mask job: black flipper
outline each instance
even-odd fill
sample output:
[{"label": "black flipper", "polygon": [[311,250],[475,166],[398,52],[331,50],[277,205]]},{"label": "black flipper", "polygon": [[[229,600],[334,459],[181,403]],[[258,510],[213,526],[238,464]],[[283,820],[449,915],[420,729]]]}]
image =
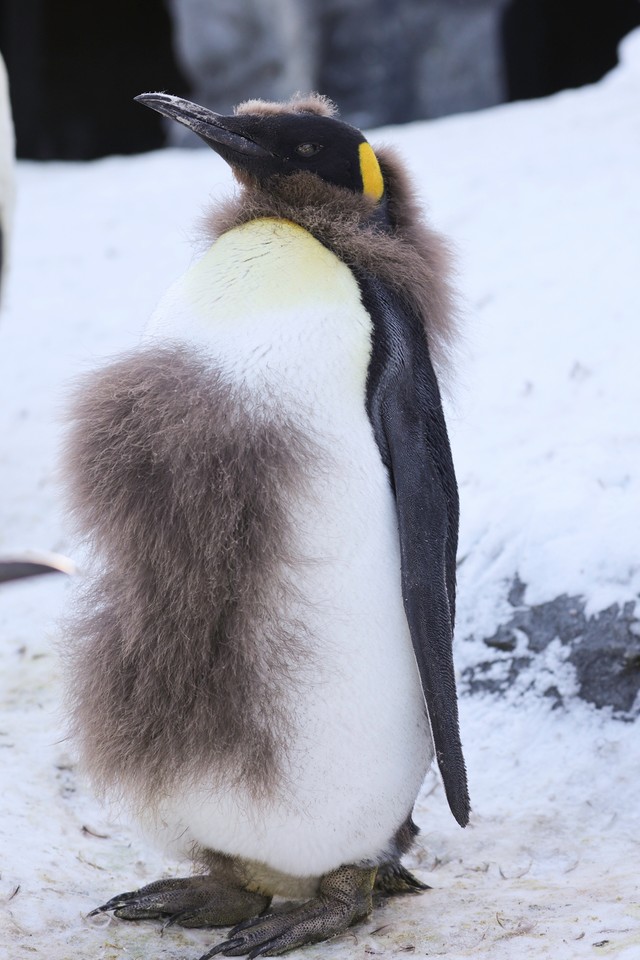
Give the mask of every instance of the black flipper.
[{"label": "black flipper", "polygon": [[58,573],[72,574],[75,569],[71,561],[66,558],[53,554],[31,554],[22,556],[0,557],[0,583],[8,582],[30,577],[38,576],[43,574]]},{"label": "black flipper", "polygon": [[383,461],[388,468],[397,506],[404,604],[424,693],[438,762],[451,812],[462,827],[468,824],[469,802],[465,765],[460,740],[456,689],[452,653],[452,641],[455,612],[455,567],[458,527],[458,493],[440,395],[420,318],[402,302],[399,296],[374,277],[358,274],[363,303],[373,321],[374,333],[367,387],[367,409]]}]

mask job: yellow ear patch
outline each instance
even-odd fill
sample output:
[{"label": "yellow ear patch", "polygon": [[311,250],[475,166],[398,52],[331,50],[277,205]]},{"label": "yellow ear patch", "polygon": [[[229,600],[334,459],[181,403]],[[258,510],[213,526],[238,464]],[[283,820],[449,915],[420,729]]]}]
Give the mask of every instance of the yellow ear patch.
[{"label": "yellow ear patch", "polygon": [[364,194],[377,201],[381,199],[384,191],[384,182],[378,161],[370,144],[366,142],[362,142],[359,146],[359,160]]}]

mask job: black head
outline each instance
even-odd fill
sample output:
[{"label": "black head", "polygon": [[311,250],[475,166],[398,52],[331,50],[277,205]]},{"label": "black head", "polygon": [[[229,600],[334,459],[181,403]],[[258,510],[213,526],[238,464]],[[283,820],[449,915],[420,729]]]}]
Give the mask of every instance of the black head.
[{"label": "black head", "polygon": [[366,195],[377,202],[382,198],[384,191],[383,178],[374,152],[360,131],[332,116],[320,98],[280,105],[251,101],[243,105],[234,116],[223,116],[185,100],[161,92],[136,96],[137,101],[189,127],[223,158],[242,179],[248,177],[264,185],[270,178],[305,171],[313,173],[326,182]]}]

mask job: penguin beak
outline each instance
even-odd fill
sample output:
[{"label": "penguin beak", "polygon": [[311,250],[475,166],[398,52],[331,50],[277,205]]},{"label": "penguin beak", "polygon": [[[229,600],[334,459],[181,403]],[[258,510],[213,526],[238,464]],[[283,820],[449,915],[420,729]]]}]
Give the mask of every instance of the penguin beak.
[{"label": "penguin beak", "polygon": [[243,165],[242,160],[261,160],[273,155],[249,138],[242,130],[242,118],[233,116],[223,116],[187,100],[172,95],[161,93],[146,93],[133,98],[138,102],[188,127],[231,165]]}]

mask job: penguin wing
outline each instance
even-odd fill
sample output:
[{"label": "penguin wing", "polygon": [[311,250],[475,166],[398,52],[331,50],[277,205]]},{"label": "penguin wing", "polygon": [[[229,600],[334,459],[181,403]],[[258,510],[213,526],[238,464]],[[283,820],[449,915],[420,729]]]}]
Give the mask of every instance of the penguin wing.
[{"label": "penguin wing", "polygon": [[359,277],[362,298],[373,324],[372,350],[367,383],[367,409],[381,455],[388,469],[396,501],[401,555],[401,571],[404,605],[427,707],[437,759],[452,814],[463,827],[469,820],[469,802],[466,773],[460,738],[452,646],[455,611],[455,569],[458,527],[458,493],[440,395],[421,319],[389,287],[369,275]]}]

